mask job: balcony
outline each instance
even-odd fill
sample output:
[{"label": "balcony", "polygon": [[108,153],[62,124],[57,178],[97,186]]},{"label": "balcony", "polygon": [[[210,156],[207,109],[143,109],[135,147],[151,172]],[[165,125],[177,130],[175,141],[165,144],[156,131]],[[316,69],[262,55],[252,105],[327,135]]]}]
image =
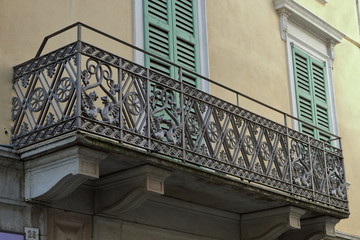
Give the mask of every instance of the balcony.
[{"label": "balcony", "polygon": [[[340,139],[335,136],[333,142],[324,142],[314,139],[291,128],[290,124],[299,120],[259,102],[255,102],[276,112],[282,114],[285,120],[283,124],[266,118],[222,99],[209,93],[195,88],[182,81],[184,74],[190,74],[210,83],[225,88],[238,96],[247,97],[243,95],[174,64],[178,71],[178,79],[170,78],[150,69],[87,43],[80,38],[82,29],[90,30],[123,44],[130,45],[86,25],[77,23],[52,35],[60,34],[71,29],[77,29],[78,37],[76,41],[49,53],[40,56],[41,51],[49,37],[46,37],[37,57],[14,67],[13,87],[15,92],[12,109],[13,126],[12,131],[12,145],[21,152],[39,145],[50,143],[63,136],[74,134],[80,134],[113,144],[117,148],[124,148],[128,151],[161,159],[164,165],[173,163],[183,169],[190,168],[202,172],[208,176],[220,177],[228,182],[238,183],[268,192],[274,196],[280,195],[283,202],[279,205],[304,202],[313,206],[313,211],[328,212],[332,215],[343,217],[349,214],[342,151],[338,146]],[[150,53],[134,47],[136,51],[156,57]],[[171,64],[162,58],[163,63]]]}]

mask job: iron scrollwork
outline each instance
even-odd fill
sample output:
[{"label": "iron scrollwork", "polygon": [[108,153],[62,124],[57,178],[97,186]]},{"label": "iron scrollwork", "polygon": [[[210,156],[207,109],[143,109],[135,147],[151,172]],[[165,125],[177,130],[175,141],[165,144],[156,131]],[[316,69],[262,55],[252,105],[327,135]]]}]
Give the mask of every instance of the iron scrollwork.
[{"label": "iron scrollwork", "polygon": [[[103,62],[90,58],[86,62],[86,69],[82,72],[81,77],[83,85],[82,90],[82,102],[81,100],[82,115],[92,119],[96,119],[99,113],[101,118],[104,123],[113,124],[118,124],[119,122],[120,108],[121,104],[116,100],[115,93],[119,92],[120,88],[118,84],[115,84],[112,78],[113,75],[111,67],[107,64]],[[98,98],[98,95],[96,91],[93,91],[87,94],[87,90],[96,88],[100,87],[105,94],[101,99],[103,106],[102,108],[94,106]],[[95,76],[95,81],[93,84],[91,81],[92,76]],[[103,85],[103,81],[106,81],[107,88]]]},{"label": "iron scrollwork", "polygon": [[292,168],[293,174],[293,181],[295,184],[309,188],[312,186],[311,177],[309,154],[308,150],[302,143],[292,140],[290,153],[291,153]]},{"label": "iron scrollwork", "polygon": [[335,197],[346,198],[346,184],[344,180],[344,170],[340,160],[338,157],[328,154],[327,155],[328,170],[329,180],[329,190],[331,195]]},{"label": "iron scrollwork", "polygon": [[175,145],[179,145],[181,142],[181,138],[182,128],[179,119],[181,115],[181,108],[177,108],[178,101],[173,90],[162,87],[157,85],[153,85],[152,96],[150,97],[151,113],[150,111],[151,125],[151,134],[153,138]]}]

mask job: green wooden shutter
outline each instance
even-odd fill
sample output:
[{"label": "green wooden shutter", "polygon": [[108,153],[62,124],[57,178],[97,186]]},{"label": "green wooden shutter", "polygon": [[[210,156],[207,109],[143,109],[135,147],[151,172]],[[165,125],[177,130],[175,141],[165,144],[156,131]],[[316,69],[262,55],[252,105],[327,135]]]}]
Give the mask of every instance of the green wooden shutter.
[{"label": "green wooden shutter", "polygon": [[[294,74],[296,95],[297,107],[298,115],[300,119],[316,126],[319,128],[329,132],[331,130],[329,110],[329,102],[327,93],[326,68],[325,63],[321,62],[309,55],[293,46],[292,49]],[[331,138],[329,135],[309,125],[300,122],[300,131],[320,140],[327,141]]]},{"label": "green wooden shutter", "polygon": [[[180,65],[185,68],[197,72],[199,67],[198,44],[198,35],[196,9],[196,0],[144,0],[145,22],[145,49]],[[145,62],[146,66],[174,78],[178,78],[178,74],[175,68],[156,59],[151,57],[146,57]],[[183,80],[191,84],[196,86],[196,78],[188,74],[184,73]]]},{"label": "green wooden shutter", "polygon": [[[196,72],[198,71],[198,35],[196,9],[196,0],[176,0],[172,2],[175,11],[174,32],[174,37],[176,49],[175,50],[175,62],[183,67]],[[194,86],[198,86],[197,85],[196,77],[191,75],[184,72],[183,79],[186,82]]]}]

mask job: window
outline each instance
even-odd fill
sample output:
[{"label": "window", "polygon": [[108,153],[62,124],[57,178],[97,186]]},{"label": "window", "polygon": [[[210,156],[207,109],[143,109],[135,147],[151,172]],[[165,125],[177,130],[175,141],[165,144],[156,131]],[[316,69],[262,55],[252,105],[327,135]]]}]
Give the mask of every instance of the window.
[{"label": "window", "polygon": [[300,131],[323,141],[328,141],[331,137],[321,130],[337,134],[335,108],[332,83],[332,66],[335,59],[334,50],[335,45],[341,41],[344,35],[336,29],[293,0],[273,0],[274,6],[279,15],[280,37],[285,42],[288,64],[290,89],[292,98],[293,114],[303,121],[316,126],[317,128],[304,123],[299,123],[298,127]]},{"label": "window", "polygon": [[[326,73],[326,63],[320,61],[292,45],[292,57],[295,86],[297,110],[297,114],[300,119],[328,132],[332,129],[330,126],[329,106],[328,91]],[[322,131],[303,123],[299,124],[300,131],[305,133],[311,136],[324,141],[328,141],[330,137]]]},{"label": "window", "polygon": [[[197,5],[195,0],[144,0],[144,43],[145,49],[151,52],[194,72],[199,72],[199,43],[197,17]],[[145,65],[150,68],[160,72],[173,78],[177,78],[178,72],[174,67],[160,60],[153,57],[145,56]],[[183,73],[183,81],[184,81],[199,88],[199,83],[194,76],[188,73]]]}]

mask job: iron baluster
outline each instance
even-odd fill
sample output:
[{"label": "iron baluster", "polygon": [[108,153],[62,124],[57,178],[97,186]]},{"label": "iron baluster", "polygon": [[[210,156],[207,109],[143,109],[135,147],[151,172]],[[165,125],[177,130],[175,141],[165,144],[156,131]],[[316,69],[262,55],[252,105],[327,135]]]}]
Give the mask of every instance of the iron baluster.
[{"label": "iron baluster", "polygon": [[180,114],[181,114],[180,118],[181,130],[181,136],[182,154],[182,161],[183,159],[183,162],[186,157],[186,152],[185,133],[185,120],[184,101],[184,91],[183,74],[183,70],[181,66],[179,69],[179,73],[180,91],[180,106],[181,110]]},{"label": "iron baluster", "polygon": [[148,150],[153,150],[151,144],[152,140],[151,142],[151,118],[150,114],[151,110],[150,103],[150,83],[151,85],[150,78],[150,68],[146,69],[146,81],[144,85],[145,89],[146,88],[144,92],[145,92],[146,96],[146,107],[145,105],[146,111],[146,118],[147,124],[146,122],[147,130],[147,136],[146,136],[148,140]]},{"label": "iron baluster", "polygon": [[124,101],[123,96],[123,86],[122,82],[123,76],[123,68],[122,70],[123,63],[122,58],[119,58],[118,75],[118,84],[119,88],[118,95],[119,111],[119,116],[118,114],[119,120],[118,118],[119,123],[120,139],[120,143],[124,142],[123,141],[124,135],[123,128],[124,130],[123,113],[123,105]]},{"label": "iron baluster", "polygon": [[[292,171],[292,163],[290,149],[289,140],[290,142],[289,129],[287,120],[287,116],[288,115],[284,114],[284,122],[286,130],[286,139],[287,157],[288,165],[289,177],[289,181],[291,193],[294,194],[293,178]],[[286,174],[285,171],[283,172]],[[286,175],[285,177],[286,180]]]},{"label": "iron baluster", "polygon": [[331,153],[327,153],[325,148],[325,144],[324,142],[322,143],[324,152],[323,151],[324,164],[325,168],[325,172],[326,186],[327,184],[326,191],[328,204],[332,203],[331,202],[330,191],[330,186],[328,171],[327,157],[328,156],[326,155]]},{"label": "iron baluster", "polygon": [[311,178],[312,194],[313,200],[315,200],[315,185],[314,178],[313,161],[314,161],[313,156],[313,154],[315,158],[316,157],[316,153],[312,154],[312,151],[313,149],[311,145],[311,140],[309,136],[307,137],[308,151],[309,156],[310,174]]},{"label": "iron baluster", "polygon": [[82,111],[81,106],[82,96],[81,94],[83,90],[82,91],[81,76],[82,73],[81,68],[81,54],[82,50],[81,41],[81,25],[79,24],[77,24],[77,45],[76,43],[77,51],[76,55],[77,57],[77,68],[76,87],[76,93],[77,91],[76,98],[76,105],[75,109],[76,123],[77,128],[81,128],[81,123]]}]

